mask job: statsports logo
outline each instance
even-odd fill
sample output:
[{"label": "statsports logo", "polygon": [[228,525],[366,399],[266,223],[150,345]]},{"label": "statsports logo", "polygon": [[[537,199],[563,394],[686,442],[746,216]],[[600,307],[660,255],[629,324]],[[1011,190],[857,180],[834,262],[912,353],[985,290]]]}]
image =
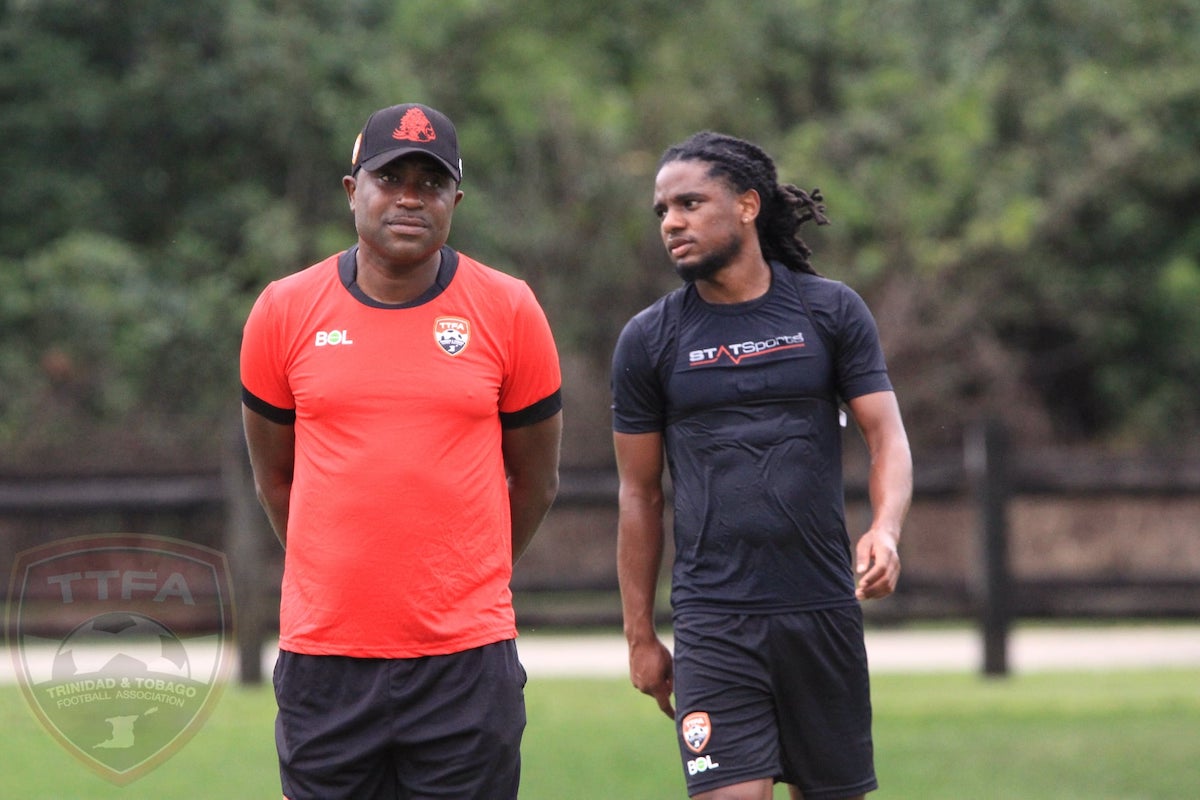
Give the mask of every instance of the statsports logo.
[{"label": "statsports logo", "polygon": [[698,367],[714,365],[726,360],[734,365],[740,364],[744,359],[763,356],[805,347],[805,340],[801,331],[794,334],[785,334],[761,340],[730,343],[693,349],[688,352],[689,367]]},{"label": "statsports logo", "polygon": [[452,356],[456,356],[466,349],[470,341],[471,332],[469,322],[463,318],[455,317],[440,317],[435,320],[433,334],[436,342],[443,351]]}]

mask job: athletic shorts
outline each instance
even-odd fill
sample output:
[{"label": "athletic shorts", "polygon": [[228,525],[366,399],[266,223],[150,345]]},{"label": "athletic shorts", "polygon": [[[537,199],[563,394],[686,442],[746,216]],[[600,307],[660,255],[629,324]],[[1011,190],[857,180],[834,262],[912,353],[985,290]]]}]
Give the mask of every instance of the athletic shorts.
[{"label": "athletic shorts", "polygon": [[806,800],[830,800],[863,794],[878,788],[874,771],[868,672],[860,606],[794,613],[746,615],[685,611],[674,616],[674,680],[677,732],[689,796],[742,782],[767,779],[798,786]]},{"label": "athletic shorts", "polygon": [[281,651],[273,674],[278,708],[275,734],[285,800],[385,800],[429,798],[500,800],[517,797],[520,773],[520,744],[526,720],[523,690],[527,678],[512,639],[455,654],[408,659],[378,659],[307,655]]}]

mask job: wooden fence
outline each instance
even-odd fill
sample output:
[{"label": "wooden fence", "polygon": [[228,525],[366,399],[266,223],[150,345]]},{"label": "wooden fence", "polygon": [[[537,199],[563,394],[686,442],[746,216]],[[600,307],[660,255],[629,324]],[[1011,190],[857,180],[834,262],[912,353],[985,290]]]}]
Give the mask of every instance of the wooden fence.
[{"label": "wooden fence", "polygon": [[[950,567],[938,566],[935,558],[905,556],[905,574],[895,597],[869,607],[868,618],[884,625],[939,616],[976,619],[984,644],[984,672],[1006,673],[1008,632],[1015,619],[1038,617],[1200,617],[1200,556],[1141,569],[1136,575],[1081,574],[1069,568],[1030,576],[1013,570],[1013,504],[1033,498],[1089,502],[1095,499],[1184,503],[1183,515],[1195,506],[1193,539],[1200,538],[1200,459],[1101,458],[1076,454],[1012,452],[1002,427],[989,422],[968,433],[962,454],[918,460],[911,527],[921,527],[922,507],[959,509],[950,530],[938,533],[970,555]],[[204,474],[0,479],[0,553],[9,565],[20,550],[52,539],[85,533],[124,532],[177,536],[224,551],[231,567],[237,614],[237,643],[242,682],[261,682],[261,648],[275,631],[282,552],[254,499],[247,462],[239,442],[220,469]],[[578,539],[543,533],[521,565],[515,588],[524,608],[523,619],[543,626],[619,623],[614,562],[616,479],[611,472],[564,469],[560,494],[547,525],[573,528]],[[850,475],[846,490],[848,509],[866,515],[866,482]],[[578,541],[595,550],[596,569],[589,571],[572,568],[580,556]],[[586,612],[573,607],[570,597],[592,598]],[[0,569],[7,599],[9,570]],[[906,534],[918,539],[929,531]]]}]

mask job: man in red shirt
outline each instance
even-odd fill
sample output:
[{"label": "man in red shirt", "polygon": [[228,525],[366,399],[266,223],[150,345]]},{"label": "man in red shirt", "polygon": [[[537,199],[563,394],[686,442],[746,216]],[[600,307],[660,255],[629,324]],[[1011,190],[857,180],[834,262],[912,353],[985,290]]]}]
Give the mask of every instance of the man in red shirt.
[{"label": "man in red shirt", "polygon": [[259,497],[286,551],[275,684],[279,708],[276,732],[284,794],[288,798],[517,797],[525,674],[515,650],[516,629],[509,585],[513,564],[528,544],[556,495],[562,420],[560,363],[546,318],[527,284],[447,247],[452,214],[463,196],[456,133],[448,117],[427,106],[407,104],[375,111],[354,146],[351,173],[343,181],[359,238],[355,247],[266,286],[246,321],[241,358],[244,424]]}]

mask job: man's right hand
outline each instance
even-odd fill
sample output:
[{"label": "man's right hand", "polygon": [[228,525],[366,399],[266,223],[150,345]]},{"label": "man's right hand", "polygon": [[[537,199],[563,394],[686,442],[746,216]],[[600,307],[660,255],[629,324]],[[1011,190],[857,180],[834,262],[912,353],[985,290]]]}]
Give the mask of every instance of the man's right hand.
[{"label": "man's right hand", "polygon": [[629,645],[630,678],[635,688],[644,693],[653,697],[664,714],[674,719],[675,713],[671,698],[673,690],[673,660],[670,650],[656,637],[643,643]]}]

